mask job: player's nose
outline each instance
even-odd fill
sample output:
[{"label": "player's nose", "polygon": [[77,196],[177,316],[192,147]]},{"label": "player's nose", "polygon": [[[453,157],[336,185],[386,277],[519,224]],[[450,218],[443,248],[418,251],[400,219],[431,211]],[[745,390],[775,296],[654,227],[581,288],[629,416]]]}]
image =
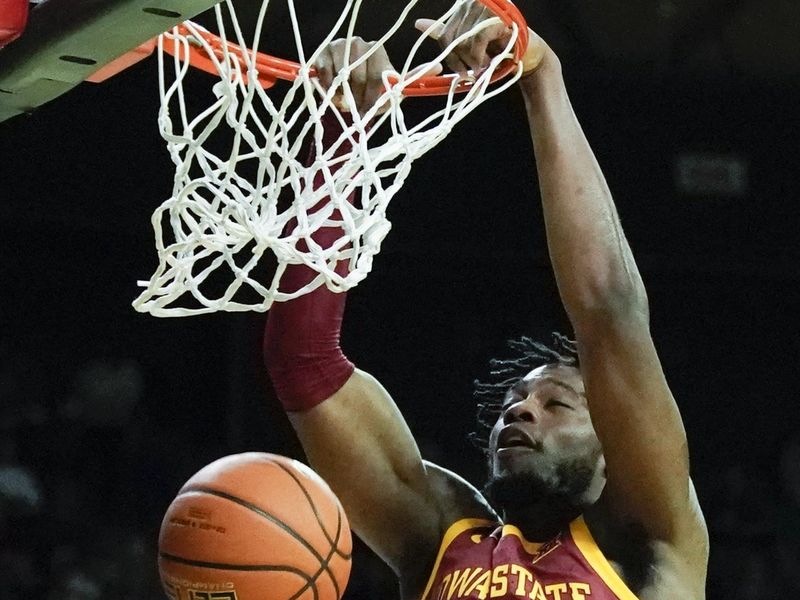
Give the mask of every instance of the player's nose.
[{"label": "player's nose", "polygon": [[537,419],[530,402],[523,401],[519,401],[510,406],[503,414],[503,421],[505,425],[516,422],[535,422]]}]

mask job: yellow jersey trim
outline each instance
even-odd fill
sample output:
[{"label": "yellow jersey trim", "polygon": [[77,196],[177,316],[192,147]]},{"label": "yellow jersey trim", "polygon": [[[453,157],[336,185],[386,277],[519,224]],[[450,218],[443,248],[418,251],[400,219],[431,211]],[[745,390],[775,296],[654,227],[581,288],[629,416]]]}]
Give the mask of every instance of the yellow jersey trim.
[{"label": "yellow jersey trim", "polygon": [[570,532],[576,545],[591,567],[616,595],[621,600],[639,600],[627,586],[602,553],[587,526],[582,516],[570,523]]},{"label": "yellow jersey trim", "polygon": [[445,552],[456,537],[467,530],[480,527],[497,526],[498,522],[484,519],[469,518],[467,519],[461,519],[453,523],[446,531],[442,539],[440,546],[439,551],[424,591],[421,597],[422,600],[426,599],[435,580],[442,559]]},{"label": "yellow jersey trim", "polygon": [[526,552],[531,555],[535,555],[539,550],[543,544],[528,541],[524,536],[520,529],[512,525],[503,525],[502,530],[502,535],[504,536],[509,535],[517,537]]}]

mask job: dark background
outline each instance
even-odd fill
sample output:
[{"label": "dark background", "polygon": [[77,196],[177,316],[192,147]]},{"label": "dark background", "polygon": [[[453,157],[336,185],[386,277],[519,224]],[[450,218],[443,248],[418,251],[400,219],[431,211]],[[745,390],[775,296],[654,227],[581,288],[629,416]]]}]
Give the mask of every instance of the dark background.
[{"label": "dark background", "polygon": [[[149,214],[169,195],[173,170],[154,123],[158,105],[154,57],[102,85],[85,84],[29,115],[0,124],[0,229],[2,236],[0,338],[0,409],[3,443],[0,478],[23,471],[34,494],[0,503],[2,583],[13,597],[159,598],[154,543],[163,512],[181,484],[201,466],[222,455],[251,449],[303,457],[261,366],[260,345],[265,315],[227,314],[163,320],[134,312],[130,304],[157,263]],[[800,426],[796,374],[800,361],[800,270],[797,107],[800,100],[799,10],[794,2],[751,1],[558,3],[528,0],[519,6],[560,55],[575,108],[606,175],[650,295],[653,335],[687,428],[695,480],[713,534],[709,598],[771,599],[800,589],[793,563],[800,554],[800,484],[790,468]],[[342,345],[351,360],[380,379],[399,404],[425,455],[480,485],[483,459],[466,438],[475,425],[471,381],[484,375],[488,358],[505,354],[504,339],[524,334],[545,340],[551,330],[569,331],[548,263],[526,119],[519,93],[514,89],[475,112],[416,166],[389,209],[393,228],[369,278],[350,294]],[[685,193],[675,182],[678,158],[697,153],[727,156],[747,167],[743,194]],[[358,544],[348,597],[397,596],[390,573]],[[304,3],[310,40],[323,33],[341,7]],[[365,1],[364,37],[385,26],[377,16],[388,12]],[[418,16],[440,12],[445,2],[431,2],[414,12]],[[401,36],[389,50],[399,59],[411,38]],[[290,48],[277,27],[267,46]],[[422,116],[429,106],[409,100],[405,110]],[[285,18],[276,4],[275,23]]]}]

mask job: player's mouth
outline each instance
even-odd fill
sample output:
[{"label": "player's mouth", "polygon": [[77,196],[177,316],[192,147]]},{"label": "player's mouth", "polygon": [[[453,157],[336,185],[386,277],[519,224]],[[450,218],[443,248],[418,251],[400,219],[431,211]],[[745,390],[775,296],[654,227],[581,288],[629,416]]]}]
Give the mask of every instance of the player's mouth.
[{"label": "player's mouth", "polygon": [[524,429],[517,425],[511,424],[503,428],[499,433],[496,447],[498,452],[505,450],[534,450],[539,448],[540,444],[535,441]]}]

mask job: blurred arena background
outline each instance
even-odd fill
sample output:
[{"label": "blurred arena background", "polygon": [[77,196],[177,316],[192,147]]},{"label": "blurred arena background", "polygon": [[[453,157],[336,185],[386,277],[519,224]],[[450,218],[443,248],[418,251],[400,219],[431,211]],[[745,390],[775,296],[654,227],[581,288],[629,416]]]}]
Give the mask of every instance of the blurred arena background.
[{"label": "blurred arena background", "polygon": [[[265,315],[233,313],[162,321],[136,312],[129,306],[156,263],[149,215],[171,190],[172,167],[154,123],[158,101],[155,60],[151,58],[102,85],[85,84],[32,113],[0,124],[0,227],[2,231],[0,338],[0,586],[5,598],[134,599],[159,597],[154,544],[163,511],[183,481],[201,466],[224,454],[254,449],[303,457],[261,367],[260,344]],[[573,102],[609,181],[650,295],[653,333],[688,431],[695,480],[712,534],[709,599],[768,600],[800,593],[800,449],[797,371],[800,366],[800,204],[797,199],[800,80],[800,4],[792,0],[605,0],[601,2],[519,0],[529,21],[561,55]],[[467,440],[476,416],[470,382],[483,375],[488,358],[504,353],[504,339],[522,334],[541,337],[566,325],[547,258],[532,156],[521,100],[514,91],[482,107],[420,162],[389,210],[394,226],[369,278],[350,295],[342,345],[352,360],[381,379],[400,405],[426,456],[480,484],[483,459]],[[397,598],[394,577],[360,544],[346,598]],[[303,2],[309,38],[321,37],[341,9],[341,2]],[[364,1],[364,38],[381,32],[391,2]],[[276,52],[287,45],[276,0],[266,48]],[[414,16],[442,12],[445,0],[422,1]],[[400,38],[389,49],[399,62],[412,37]],[[407,110],[424,112],[426,99]]]}]

